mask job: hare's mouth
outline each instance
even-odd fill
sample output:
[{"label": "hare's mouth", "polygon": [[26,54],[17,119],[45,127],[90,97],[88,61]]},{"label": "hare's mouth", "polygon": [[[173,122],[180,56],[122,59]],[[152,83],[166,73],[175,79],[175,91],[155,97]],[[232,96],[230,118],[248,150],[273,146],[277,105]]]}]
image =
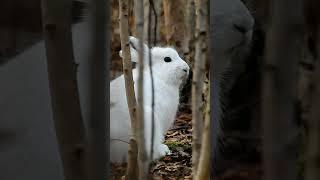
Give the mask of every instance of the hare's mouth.
[{"label": "hare's mouth", "polygon": [[186,81],[187,80],[189,76],[189,72],[188,71],[186,72],[185,73],[181,75],[180,79],[183,81]]}]

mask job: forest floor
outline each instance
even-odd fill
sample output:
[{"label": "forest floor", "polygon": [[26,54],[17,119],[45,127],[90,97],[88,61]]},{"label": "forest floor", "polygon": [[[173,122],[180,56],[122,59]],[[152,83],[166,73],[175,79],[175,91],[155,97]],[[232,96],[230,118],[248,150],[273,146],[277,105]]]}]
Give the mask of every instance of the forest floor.
[{"label": "forest floor", "polygon": [[[192,140],[192,126],[191,122],[192,116],[189,110],[185,112],[178,112],[176,120],[173,126],[167,133],[165,137],[165,143],[171,151],[171,155],[168,155],[153,163],[151,167],[150,172],[154,180],[191,180],[192,178],[191,174],[192,170],[192,159],[191,161],[192,148],[191,144]],[[259,164],[255,163],[234,163],[234,165],[226,170],[223,171],[219,176],[214,179],[218,180],[259,180],[261,176],[261,168]],[[111,180],[121,180],[126,172],[126,163],[121,164],[111,164],[112,169],[111,174]]]},{"label": "forest floor", "polygon": [[[176,120],[174,125],[172,129],[168,131],[165,137],[165,143],[171,151],[171,155],[168,155],[153,163],[151,167],[150,172],[155,180],[161,179],[165,180],[184,179],[191,179],[191,157],[192,149],[191,142],[192,138],[191,117],[191,113],[183,112],[178,112]],[[119,180],[124,175],[126,171],[126,163],[121,164],[112,164],[112,168],[111,177],[112,180]]]}]

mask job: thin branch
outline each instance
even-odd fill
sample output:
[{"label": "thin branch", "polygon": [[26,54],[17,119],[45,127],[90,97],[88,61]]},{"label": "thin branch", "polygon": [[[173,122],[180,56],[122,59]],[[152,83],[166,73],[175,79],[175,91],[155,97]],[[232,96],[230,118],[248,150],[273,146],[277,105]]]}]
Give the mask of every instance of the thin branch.
[{"label": "thin branch", "polygon": [[136,111],[136,100],[135,96],[133,79],[132,72],[131,56],[130,51],[128,20],[128,0],[119,0],[119,10],[120,36],[122,53],[123,61],[123,66],[125,85],[126,91],[126,95],[130,118],[131,120],[131,126],[132,136],[130,140],[128,155],[127,178],[127,179],[132,180],[138,180],[138,175],[136,170],[138,166],[137,158],[137,154],[135,154],[137,151],[136,141],[137,139],[137,131],[138,125]]},{"label": "thin branch", "polygon": [[[152,9],[152,10],[154,14],[155,19],[154,34],[154,39],[153,46],[156,46],[157,40],[157,33],[158,19],[157,10],[156,12],[155,6],[153,0],[149,0],[149,4]],[[151,18],[150,10],[151,11],[149,8],[149,14],[150,18]],[[149,20],[151,23],[151,19],[150,19]],[[150,35],[149,36],[150,38]]]},{"label": "thin branch", "polygon": [[137,113],[139,128],[138,136],[139,138],[138,143],[139,171],[139,180],[146,180],[148,176],[148,158],[146,154],[145,146],[144,125],[144,106],[143,108],[144,102],[143,94],[144,70],[144,48],[143,44],[144,40],[143,32],[144,24],[144,20],[143,22],[144,16],[143,1],[139,0],[136,0],[134,3],[135,14],[136,20],[135,19],[136,27],[136,31],[137,37],[139,40],[138,60],[139,64],[138,68],[139,72],[138,79],[138,104]]},{"label": "thin branch", "polygon": [[[152,122],[151,133],[152,131],[151,138],[151,158],[153,157],[154,149],[154,112],[155,99],[154,96],[154,83],[153,72],[152,63],[151,50],[148,51],[149,55],[149,66],[151,82],[151,88],[152,94],[151,92],[151,97],[152,103],[151,101],[152,113]],[[154,7],[153,0],[149,0],[148,23],[148,45],[150,48],[151,40],[151,16],[151,11],[153,8],[154,12],[156,18],[156,13]],[[154,42],[155,44],[156,42],[156,27],[155,25]]]}]

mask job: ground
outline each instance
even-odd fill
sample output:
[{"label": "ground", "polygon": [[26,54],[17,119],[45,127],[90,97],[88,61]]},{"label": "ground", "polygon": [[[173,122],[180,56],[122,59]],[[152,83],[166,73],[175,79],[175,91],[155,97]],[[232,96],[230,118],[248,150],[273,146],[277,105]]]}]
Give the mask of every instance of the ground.
[{"label": "ground", "polygon": [[[168,155],[157,161],[153,163],[150,172],[154,180],[192,180],[191,174],[192,170],[191,169],[192,163],[191,159],[192,149],[191,143],[192,139],[192,132],[191,115],[190,111],[183,110],[177,113],[177,117],[175,123],[171,129],[167,133],[165,137],[165,142],[168,146],[172,152],[172,154]],[[235,163],[232,167],[227,169],[217,177],[216,176],[216,180],[259,180],[261,176],[261,169],[260,165],[255,162],[251,163]],[[112,168],[111,175],[111,180],[119,180],[125,174],[126,170],[126,164],[111,164]]]},{"label": "ground", "polygon": [[[153,163],[152,168],[151,166],[150,172],[152,175],[153,179],[162,179],[166,180],[181,179],[191,179],[191,155],[192,151],[191,142],[192,138],[191,119],[191,113],[185,112],[178,112],[176,120],[174,126],[167,133],[165,137],[165,143],[170,149],[172,153],[168,155]],[[112,164],[112,175],[111,179],[116,180],[120,179],[125,174],[126,170],[126,164]]]}]

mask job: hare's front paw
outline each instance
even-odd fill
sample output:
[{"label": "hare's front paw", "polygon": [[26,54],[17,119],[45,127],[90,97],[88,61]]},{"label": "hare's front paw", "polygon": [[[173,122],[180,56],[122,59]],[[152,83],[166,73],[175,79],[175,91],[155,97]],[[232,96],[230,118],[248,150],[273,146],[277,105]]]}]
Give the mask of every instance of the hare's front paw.
[{"label": "hare's front paw", "polygon": [[163,152],[163,156],[167,155],[171,155],[171,152],[167,145],[163,144],[161,144],[160,147],[161,151],[159,152]]},{"label": "hare's front paw", "polygon": [[171,155],[171,151],[169,150],[168,146],[164,144],[160,144],[160,146],[159,144],[153,156],[153,160],[155,160],[159,159],[164,156],[167,155]]}]

